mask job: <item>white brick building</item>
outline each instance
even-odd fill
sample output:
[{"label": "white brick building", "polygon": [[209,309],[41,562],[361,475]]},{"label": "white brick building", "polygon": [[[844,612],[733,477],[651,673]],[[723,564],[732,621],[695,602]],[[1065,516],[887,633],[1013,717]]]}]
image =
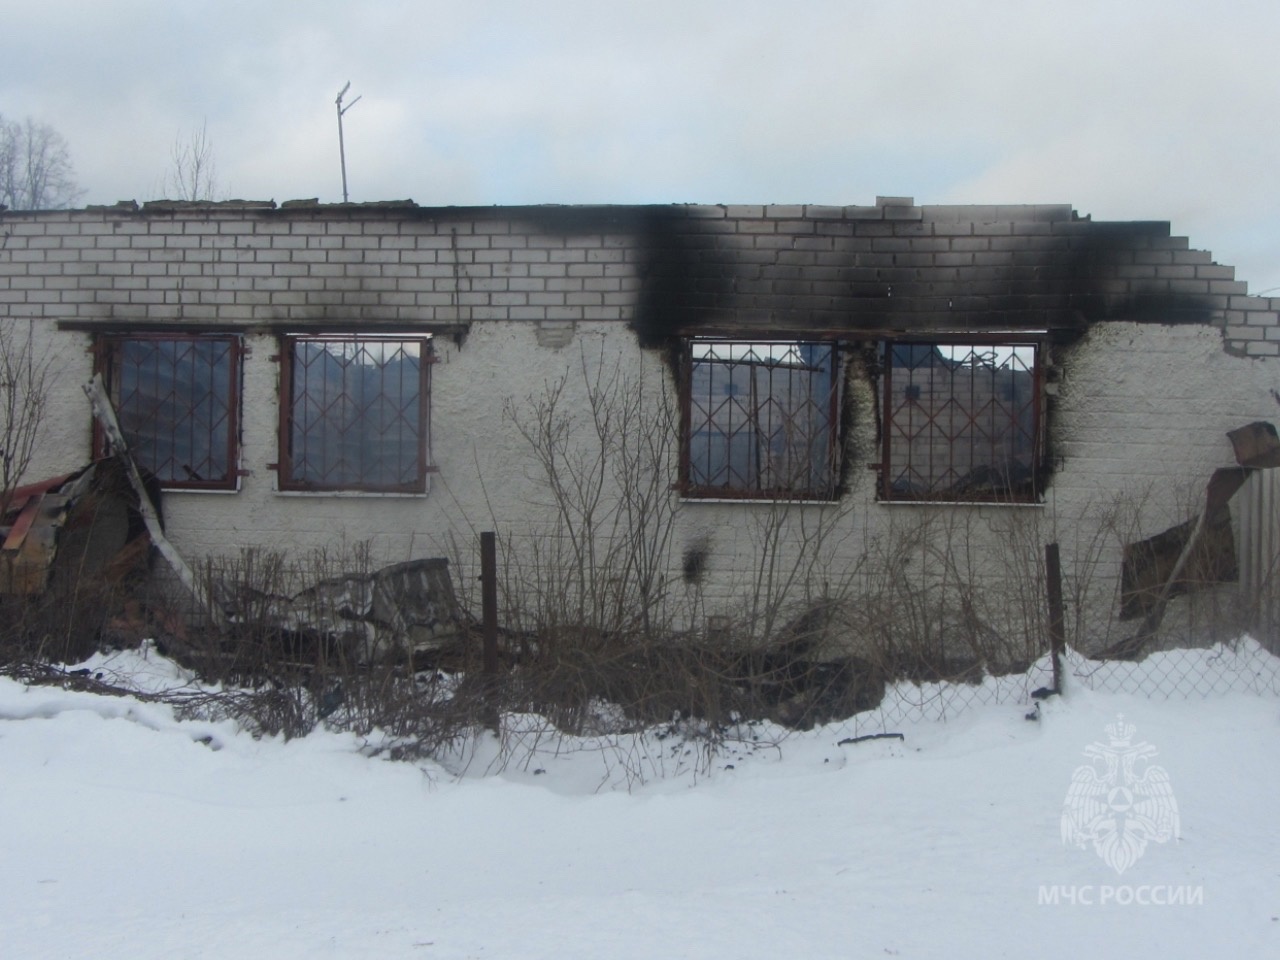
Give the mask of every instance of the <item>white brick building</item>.
[{"label": "white brick building", "polygon": [[[58,212],[0,212],[0,321],[56,356],[58,375],[30,479],[66,472],[103,453],[80,385],[102,372],[140,463],[161,478],[169,539],[192,561],[253,546],[295,552],[368,540],[380,561],[449,555],[465,596],[476,532],[496,529],[503,543],[510,609],[533,610],[550,593],[572,594],[589,578],[596,606],[654,604],[679,626],[794,622],[805,610],[840,601],[844,640],[854,648],[889,618],[912,616],[948,650],[982,636],[1037,649],[1043,638],[1041,547],[1061,542],[1074,642],[1095,650],[1134,630],[1116,619],[1122,548],[1194,517],[1211,471],[1235,464],[1226,431],[1278,414],[1280,300],[1249,297],[1243,282],[1160,223],[1093,223],[1065,206],[935,207],[884,197],[872,206],[729,206],[422,208],[413,204],[135,203]],[[1170,629],[1202,633],[1220,614],[1178,600]]]}]

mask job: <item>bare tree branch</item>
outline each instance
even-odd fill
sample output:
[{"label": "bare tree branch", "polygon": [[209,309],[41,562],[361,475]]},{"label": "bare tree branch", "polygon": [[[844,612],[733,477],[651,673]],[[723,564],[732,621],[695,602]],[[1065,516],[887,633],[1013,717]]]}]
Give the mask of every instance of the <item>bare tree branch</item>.
[{"label": "bare tree branch", "polygon": [[0,517],[6,511],[13,491],[24,477],[34,455],[40,427],[47,404],[51,357],[46,353],[35,348],[32,327],[20,332],[16,323],[10,321],[0,327]]},{"label": "bare tree branch", "polygon": [[29,117],[22,121],[9,121],[0,115],[0,204],[14,210],[59,209],[73,205],[84,192],[77,185],[66,141],[56,129]]},{"label": "bare tree branch", "polygon": [[190,201],[211,201],[217,199],[218,185],[214,149],[207,132],[207,122],[202,122],[200,127],[176,138],[171,148],[171,165],[163,183],[163,191],[171,199]]}]

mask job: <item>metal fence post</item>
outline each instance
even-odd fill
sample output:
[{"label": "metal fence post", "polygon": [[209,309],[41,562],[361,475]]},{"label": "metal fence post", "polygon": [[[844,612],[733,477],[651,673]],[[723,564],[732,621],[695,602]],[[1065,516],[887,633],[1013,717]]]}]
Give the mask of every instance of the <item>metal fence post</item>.
[{"label": "metal fence post", "polygon": [[1064,611],[1059,546],[1056,542],[1045,545],[1045,562],[1047,595],[1049,608],[1048,628],[1051,652],[1053,683],[1053,691],[1060,694],[1062,690],[1062,674],[1061,657],[1065,647],[1064,622]]},{"label": "metal fence post", "polygon": [[481,559],[483,646],[483,671],[486,676],[495,676],[499,671],[498,658],[497,633],[498,622],[497,599],[496,540],[495,532],[481,532]]},{"label": "metal fence post", "polygon": [[484,718],[485,725],[496,734],[500,734],[500,710],[498,704],[498,682],[499,665],[497,635],[498,626],[497,591],[496,536],[491,532],[481,532],[482,630],[483,656],[482,673],[485,699]]}]

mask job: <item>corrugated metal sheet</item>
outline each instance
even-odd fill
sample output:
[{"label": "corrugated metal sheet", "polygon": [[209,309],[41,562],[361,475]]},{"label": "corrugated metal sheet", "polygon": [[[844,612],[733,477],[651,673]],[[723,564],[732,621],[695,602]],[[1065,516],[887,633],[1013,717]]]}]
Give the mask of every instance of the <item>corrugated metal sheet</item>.
[{"label": "corrugated metal sheet", "polygon": [[74,474],[67,474],[16,488],[9,499],[1,530],[4,534],[0,550],[0,594],[32,595],[42,592],[47,584],[60,530],[66,520],[68,506],[82,495],[92,474],[92,467]]},{"label": "corrugated metal sheet", "polygon": [[1273,652],[1280,653],[1280,469],[1253,470],[1233,500],[1238,530],[1237,543],[1242,599],[1252,607],[1252,627],[1255,637]]}]

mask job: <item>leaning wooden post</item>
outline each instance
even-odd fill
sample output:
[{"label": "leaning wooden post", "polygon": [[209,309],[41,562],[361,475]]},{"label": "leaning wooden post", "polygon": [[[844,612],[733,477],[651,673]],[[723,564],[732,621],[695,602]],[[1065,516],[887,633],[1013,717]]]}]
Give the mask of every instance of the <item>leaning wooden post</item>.
[{"label": "leaning wooden post", "polygon": [[165,536],[159,519],[119,425],[115,412],[103,383],[101,374],[97,374],[82,388],[90,402],[93,414],[107,435],[113,453],[119,457],[125,466],[126,476],[139,499],[139,511],[152,541],[180,581],[196,601],[202,605],[216,626],[223,627],[225,619],[216,602],[200,585],[191,569]]},{"label": "leaning wooden post", "polygon": [[1053,691],[1060,694],[1062,690],[1062,673],[1061,658],[1065,648],[1064,613],[1059,547],[1057,542],[1045,545],[1045,561],[1047,594],[1049,609],[1049,621],[1048,625],[1051,653],[1053,684]]}]

